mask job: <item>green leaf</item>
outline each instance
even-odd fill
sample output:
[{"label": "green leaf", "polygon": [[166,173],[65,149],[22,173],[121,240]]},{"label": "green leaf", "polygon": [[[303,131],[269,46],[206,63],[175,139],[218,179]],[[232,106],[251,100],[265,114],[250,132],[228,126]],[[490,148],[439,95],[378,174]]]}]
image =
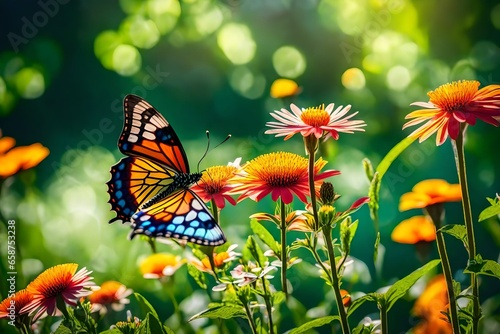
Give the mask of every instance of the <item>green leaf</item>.
[{"label": "green leaf", "polygon": [[206,280],[204,274],[193,265],[191,264],[187,264],[188,272],[188,273],[194,280],[198,285],[201,288],[205,290],[207,289]]},{"label": "green leaf", "polygon": [[336,320],[340,320],[339,316],[327,316],[319,318],[318,318],[305,323],[298,327],[290,331],[289,334],[296,334],[303,333],[313,328],[315,328],[323,326],[329,324],[334,321]]},{"label": "green leaf", "polygon": [[252,236],[249,236],[247,240],[246,247],[254,259],[256,260],[260,267],[264,267],[265,263],[267,260],[265,256],[263,254],[262,250],[259,245]]},{"label": "green leaf", "polygon": [[345,255],[350,253],[350,246],[355,234],[356,233],[359,221],[357,219],[355,222],[351,223],[351,219],[352,218],[348,217],[340,223],[340,235],[341,247]]},{"label": "green leaf", "polygon": [[493,205],[485,209],[480,213],[478,221],[480,222],[492,217],[499,215],[500,215],[500,203],[495,204],[497,205]]},{"label": "green leaf", "polygon": [[414,285],[416,281],[440,263],[441,261],[436,259],[429,262],[402,279],[393,284],[387,291],[385,294],[386,308],[388,312],[397,300],[404,296],[409,289]]},{"label": "green leaf", "polygon": [[369,189],[368,195],[370,199],[368,204],[370,211],[370,216],[374,223],[377,233],[379,229],[378,226],[379,225],[378,218],[379,200],[380,184],[381,180],[380,175],[377,171],[373,177],[370,184]]},{"label": "green leaf", "polygon": [[218,319],[230,319],[236,317],[248,318],[242,306],[235,304],[227,304],[213,303],[209,304],[209,308],[191,317],[188,321],[190,321],[201,318]]},{"label": "green leaf", "polygon": [[250,226],[255,235],[265,244],[272,250],[277,254],[279,253],[279,248],[278,250],[277,244],[274,238],[270,232],[258,221],[254,219],[253,218],[250,222]]},{"label": "green leaf", "polygon": [[118,329],[114,328],[112,329],[100,332],[100,334],[122,334],[122,332]]},{"label": "green leaf", "polygon": [[272,295],[273,304],[271,305],[276,306],[280,304],[286,300],[286,295],[284,292],[280,291],[276,292]]},{"label": "green leaf", "polygon": [[134,295],[138,302],[140,308],[143,313],[146,314],[150,313],[154,315],[157,318],[159,318],[157,313],[153,306],[141,295],[138,293],[134,293]]},{"label": "green leaf", "polygon": [[374,246],[374,258],[373,256],[374,263],[377,263],[379,247],[380,243],[380,232],[377,232],[377,237]]},{"label": "green leaf", "polygon": [[452,279],[452,285],[454,293],[455,296],[459,296],[461,292],[461,286],[460,282],[456,281]]},{"label": "green leaf", "polygon": [[467,233],[466,229],[464,225],[451,224],[447,224],[438,230],[442,232],[450,235],[466,243],[467,239]]},{"label": "green leaf", "polygon": [[482,259],[481,255],[477,254],[474,261],[470,261],[467,267],[465,268],[464,273],[475,273],[481,275],[485,275],[495,277],[500,279],[500,264],[495,261]]},{"label": "green leaf", "polygon": [[372,332],[371,327],[373,326],[366,326],[362,323],[361,323],[352,330],[352,334],[371,334]]},{"label": "green leaf", "polygon": [[73,334],[70,328],[67,327],[62,324],[55,330],[54,334]]},{"label": "green leaf", "polygon": [[366,302],[378,302],[381,297],[382,299],[382,294],[378,293],[369,293],[367,294],[354,300],[353,301],[347,312],[348,317],[349,316],[358,308],[363,304]]},{"label": "green leaf", "polygon": [[158,319],[158,318],[151,313],[148,313],[138,330],[139,334],[165,334],[167,333],[164,328],[163,326]]}]

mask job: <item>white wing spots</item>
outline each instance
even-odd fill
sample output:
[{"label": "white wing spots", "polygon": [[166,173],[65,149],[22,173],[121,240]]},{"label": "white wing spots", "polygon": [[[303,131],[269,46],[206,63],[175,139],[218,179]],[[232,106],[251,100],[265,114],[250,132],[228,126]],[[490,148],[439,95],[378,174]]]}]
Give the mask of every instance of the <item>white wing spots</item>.
[{"label": "white wing spots", "polygon": [[145,125],[144,127],[146,131],[153,132],[158,128],[152,124],[148,124],[150,123],[146,124]]},{"label": "white wing spots", "polygon": [[140,128],[136,127],[132,127],[130,131],[130,133],[135,134],[139,134],[140,130]]},{"label": "white wing spots", "polygon": [[141,222],[142,221],[146,221],[150,219],[150,216],[148,215],[144,215],[140,217]]},{"label": "white wing spots", "polygon": [[186,216],[185,218],[187,222],[189,222],[197,218],[197,212],[195,211],[190,211]]},{"label": "white wing spots", "polygon": [[156,138],[156,137],[153,133],[149,132],[145,132],[142,134],[142,138],[143,137],[149,140],[155,140]]},{"label": "white wing spots", "polygon": [[133,113],[132,116],[134,120],[141,120],[142,118],[141,114],[135,113]]},{"label": "white wing spots", "polygon": [[203,208],[200,202],[195,200],[191,202],[191,204],[194,209],[198,211],[202,211],[203,209]]},{"label": "white wing spots", "polygon": [[[132,122],[132,125],[138,128],[140,128],[141,124],[142,123],[138,120],[134,119]],[[134,115],[135,117],[135,114]]]},{"label": "white wing spots", "polygon": [[168,124],[162,117],[160,117],[158,116],[160,115],[155,115],[150,119],[150,123],[158,128],[162,128],[169,125]]},{"label": "white wing spots", "polygon": [[129,134],[128,140],[129,142],[136,143],[138,139],[138,136],[133,134],[131,134],[130,136]]}]

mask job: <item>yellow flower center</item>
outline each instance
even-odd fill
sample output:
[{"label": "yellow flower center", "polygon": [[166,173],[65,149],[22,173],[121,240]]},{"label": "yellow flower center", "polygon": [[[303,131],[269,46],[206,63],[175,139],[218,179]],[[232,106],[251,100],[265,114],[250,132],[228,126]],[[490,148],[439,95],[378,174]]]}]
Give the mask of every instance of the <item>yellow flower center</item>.
[{"label": "yellow flower center", "polygon": [[302,112],[300,116],[302,121],[306,124],[312,126],[316,127],[328,125],[330,120],[330,116],[325,110],[324,105],[320,105],[322,106],[308,108]]},{"label": "yellow flower center", "polygon": [[77,264],[63,264],[52,267],[46,270],[37,277],[33,282],[28,285],[27,289],[30,293],[43,295],[46,298],[55,297],[59,295],[66,290],[71,283],[71,279],[75,273],[78,266]]},{"label": "yellow flower center", "polygon": [[264,154],[252,160],[245,169],[248,173],[248,174],[256,177],[273,187],[285,187],[295,185],[298,181],[307,171],[307,159],[304,158],[296,154],[285,152],[276,152],[274,153]]},{"label": "yellow flower center", "polygon": [[211,194],[215,194],[220,192],[227,183],[228,180],[233,177],[238,168],[231,166],[214,166],[208,168],[203,172],[202,177],[200,181],[200,186],[204,189],[206,193]]},{"label": "yellow flower center", "polygon": [[464,106],[471,102],[478,90],[480,83],[474,80],[464,80],[460,81],[445,84],[428,93],[431,102],[442,110],[446,111],[450,111],[462,110]]}]

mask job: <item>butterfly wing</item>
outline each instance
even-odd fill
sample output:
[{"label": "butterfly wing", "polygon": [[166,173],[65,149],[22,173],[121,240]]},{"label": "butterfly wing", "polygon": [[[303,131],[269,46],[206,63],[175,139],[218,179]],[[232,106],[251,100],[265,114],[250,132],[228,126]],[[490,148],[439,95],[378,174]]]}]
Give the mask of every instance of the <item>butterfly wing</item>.
[{"label": "butterfly wing", "polygon": [[107,182],[110,198],[109,202],[114,210],[118,215],[109,222],[111,223],[117,220],[121,220],[124,222],[129,221],[132,216],[138,209],[140,205],[153,197],[157,194],[166,186],[173,182],[173,172],[154,162],[145,159],[134,157],[127,157],[122,159],[115,165],[111,169],[111,180]]},{"label": "butterfly wing", "polygon": [[171,126],[161,114],[150,104],[138,96],[132,95],[127,95],[124,100],[124,110],[125,116],[124,123],[124,127],[121,134],[118,145],[122,153],[126,155],[141,157],[163,165],[177,173],[189,173],[189,167],[187,157],[179,139]]},{"label": "butterfly wing", "polygon": [[132,238],[137,234],[144,234],[153,237],[172,237],[194,243],[213,246],[223,244],[226,240],[222,231],[212,216],[203,202],[195,193],[188,189],[180,189],[175,191],[163,199],[139,211],[131,217],[133,229],[129,237]]}]

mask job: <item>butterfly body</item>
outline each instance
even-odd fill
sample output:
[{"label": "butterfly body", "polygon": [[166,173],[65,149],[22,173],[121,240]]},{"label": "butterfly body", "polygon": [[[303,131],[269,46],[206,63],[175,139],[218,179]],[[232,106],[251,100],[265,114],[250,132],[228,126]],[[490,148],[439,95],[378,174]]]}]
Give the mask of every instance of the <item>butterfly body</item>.
[{"label": "butterfly body", "polygon": [[111,168],[111,179],[108,183],[109,202],[117,215],[110,223],[117,220],[130,223],[133,229],[129,237],[133,238],[137,233],[155,237],[171,237],[205,245],[218,245],[225,242],[224,234],[204,203],[189,187],[201,179],[201,173],[190,173],[187,158],[180,141],[170,125],[151,105],[141,98],[133,95],[128,95],[124,101],[124,126],[118,145],[122,153],[128,155]]}]

